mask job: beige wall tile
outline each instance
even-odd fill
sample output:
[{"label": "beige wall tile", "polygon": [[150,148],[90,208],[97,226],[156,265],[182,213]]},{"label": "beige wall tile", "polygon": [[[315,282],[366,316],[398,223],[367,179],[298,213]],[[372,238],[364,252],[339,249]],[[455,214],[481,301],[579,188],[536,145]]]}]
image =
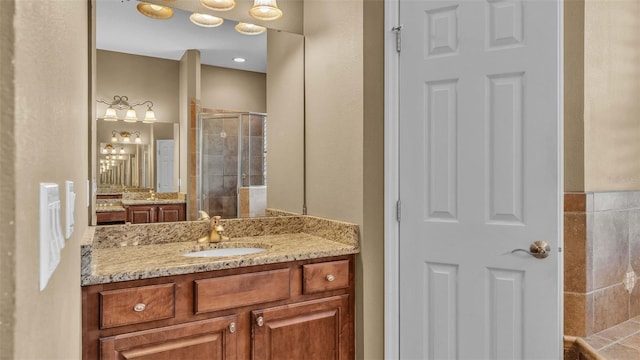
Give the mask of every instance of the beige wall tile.
[{"label": "beige wall tile", "polygon": [[[629,295],[622,284],[621,284],[597,291],[594,294],[594,331],[599,332],[608,329],[629,319]],[[606,337],[604,333],[599,335]]]}]

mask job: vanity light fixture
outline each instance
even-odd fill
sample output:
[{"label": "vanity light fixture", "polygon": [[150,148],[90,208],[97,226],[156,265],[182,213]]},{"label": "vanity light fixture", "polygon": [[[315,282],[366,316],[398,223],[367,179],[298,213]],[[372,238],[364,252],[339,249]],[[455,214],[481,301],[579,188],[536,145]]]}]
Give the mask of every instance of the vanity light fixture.
[{"label": "vanity light fixture", "polygon": [[147,109],[145,113],[145,116],[142,122],[145,123],[152,123],[156,121],[155,113],[152,108],[154,103],[149,100],[137,103],[130,103],[127,96],[114,96],[112,101],[109,101],[101,99],[95,101],[109,105],[105,112],[103,119],[105,121],[117,121],[118,118],[116,110],[126,110],[126,114],[123,120],[126,122],[134,122],[138,121],[137,114],[134,107],[143,105],[147,105]]},{"label": "vanity light fixture", "polygon": [[266,28],[261,26],[256,25],[247,23],[240,22],[235,26],[235,30],[240,33],[246,35],[258,35],[264,33],[266,30]]},{"label": "vanity light fixture", "polygon": [[209,9],[219,11],[226,11],[230,10],[234,8],[236,4],[235,0],[200,0],[201,5]]},{"label": "vanity light fixture", "polygon": [[[130,143],[131,141],[131,136],[135,134],[136,135],[135,142],[136,143],[141,143],[140,133],[139,131],[131,132],[123,131],[119,131],[113,130],[112,133],[112,139],[111,137],[112,142],[117,142]],[[121,146],[121,153],[123,153],[123,149]]]},{"label": "vanity light fixture", "polygon": [[268,21],[275,20],[283,16],[282,10],[278,8],[276,0],[254,0],[254,6],[249,10],[249,14],[254,18],[259,20]]},{"label": "vanity light fixture", "polygon": [[197,13],[192,13],[189,18],[192,23],[199,26],[204,27],[216,27],[221,25],[224,21],[223,19],[218,17],[207,14]]},{"label": "vanity light fixture", "polygon": [[116,153],[116,149],[114,148],[112,144],[106,144],[102,150],[102,153],[105,154],[114,154]]},{"label": "vanity light fixture", "polygon": [[137,6],[137,10],[142,14],[148,17],[155,19],[168,19],[172,17],[174,13],[172,8],[164,6],[143,2],[140,2]]}]

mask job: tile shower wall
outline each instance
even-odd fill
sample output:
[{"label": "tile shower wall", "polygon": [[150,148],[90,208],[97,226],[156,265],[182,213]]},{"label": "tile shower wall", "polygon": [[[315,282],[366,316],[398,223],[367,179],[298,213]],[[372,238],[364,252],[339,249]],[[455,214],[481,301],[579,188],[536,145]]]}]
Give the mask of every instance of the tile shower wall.
[{"label": "tile shower wall", "polygon": [[626,321],[640,314],[640,286],[636,285],[640,271],[640,191],[623,192],[565,193],[564,224],[564,309],[565,335],[588,336]]}]

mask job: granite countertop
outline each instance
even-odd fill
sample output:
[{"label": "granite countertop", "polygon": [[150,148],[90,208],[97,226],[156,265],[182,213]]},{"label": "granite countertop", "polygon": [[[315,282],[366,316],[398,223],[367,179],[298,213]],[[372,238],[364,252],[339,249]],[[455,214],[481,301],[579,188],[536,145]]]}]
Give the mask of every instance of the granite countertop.
[{"label": "granite countertop", "polygon": [[[359,230],[357,225],[308,216],[285,216],[283,217],[221,220],[221,224],[225,227],[225,235],[231,239],[216,243],[199,244],[196,240],[208,233],[209,221],[196,221],[172,223],[100,226],[91,228],[85,237],[81,250],[82,263],[81,286],[133,280],[251,266],[359,253]],[[267,250],[256,254],[206,258],[184,257],[185,253],[215,248],[228,248],[231,247],[259,247]]]},{"label": "granite countertop", "polygon": [[141,205],[146,205],[169,204],[181,204],[186,203],[186,199],[134,199],[136,200],[128,199],[122,199],[121,201],[124,206]]}]

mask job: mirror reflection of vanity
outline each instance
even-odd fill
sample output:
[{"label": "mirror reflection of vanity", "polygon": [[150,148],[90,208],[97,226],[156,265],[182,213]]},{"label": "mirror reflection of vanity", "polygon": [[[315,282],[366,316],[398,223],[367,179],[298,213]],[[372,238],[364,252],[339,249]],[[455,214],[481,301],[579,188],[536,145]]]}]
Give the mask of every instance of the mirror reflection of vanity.
[{"label": "mirror reflection of vanity", "polygon": [[[266,73],[257,71],[229,70],[221,66],[191,64],[183,58],[178,60],[164,59],[99,49],[96,53],[95,97],[108,100],[117,95],[126,95],[133,102],[152,101],[157,121],[153,124],[104,121],[101,117],[108,105],[96,103],[96,136],[94,154],[96,174],[97,198],[94,209],[99,213],[117,202],[107,199],[118,195],[142,201],[151,199],[150,190],[156,199],[183,201],[186,205],[183,217],[187,220],[195,220],[200,209],[227,217],[234,217],[218,205],[231,200],[232,191],[238,193],[241,189],[227,190],[227,199],[219,201],[206,198],[205,188],[212,185],[205,182],[198,161],[204,156],[198,142],[202,134],[195,131],[203,115],[234,113],[266,113],[263,144],[270,144],[264,154],[264,180],[258,185],[258,177],[254,175],[255,184],[265,188],[265,208],[300,213],[303,207],[303,84],[303,39],[301,35],[281,31],[269,30],[265,35],[267,58]],[[170,171],[158,170],[157,148],[159,140],[173,140],[173,164]],[[189,90],[194,88],[194,77],[184,74],[189,67],[199,70],[200,98],[193,98]],[[177,0],[171,3],[161,2],[175,7],[176,14],[181,14],[179,8],[188,9],[198,6],[198,1]],[[142,143],[123,143],[121,133],[139,135]],[[163,174],[171,180],[170,191],[166,188],[158,188]],[[221,172],[237,164],[222,161],[218,170],[210,170]],[[115,148],[116,154],[105,154],[102,149],[109,144]],[[217,135],[224,140],[227,131],[218,131]],[[242,181],[243,167],[236,175]],[[101,28],[98,22],[96,32],[99,37]],[[286,1],[280,6],[284,9],[288,6]],[[212,204],[207,210],[203,204]],[[140,114],[144,109],[136,108]],[[246,101],[239,100],[244,96]]]}]

